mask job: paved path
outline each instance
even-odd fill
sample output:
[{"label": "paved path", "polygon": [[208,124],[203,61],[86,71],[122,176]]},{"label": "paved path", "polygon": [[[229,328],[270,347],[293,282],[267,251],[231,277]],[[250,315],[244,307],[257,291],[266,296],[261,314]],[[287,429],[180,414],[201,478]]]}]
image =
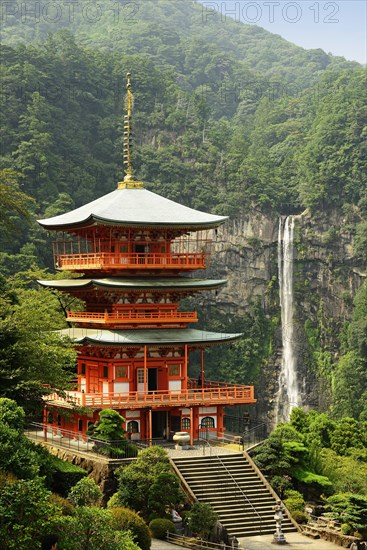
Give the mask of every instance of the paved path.
[{"label": "paved path", "polygon": [[243,538],[239,539],[243,550],[274,550],[277,548],[283,548],[297,550],[332,550],[341,549],[341,547],[333,543],[320,539],[313,539],[296,532],[294,533],[286,533],[285,536],[288,545],[272,545],[273,535],[267,535]]},{"label": "paved path", "polygon": [[[341,550],[341,547],[333,543],[320,539],[315,540],[307,537],[299,533],[287,533],[285,537],[288,544],[283,546],[280,546],[272,544],[273,536],[271,535],[248,537],[239,539],[242,550],[274,550],[277,548],[283,548],[289,550]],[[152,542],[151,550],[180,550],[179,546],[166,542],[155,539],[153,539]]]}]

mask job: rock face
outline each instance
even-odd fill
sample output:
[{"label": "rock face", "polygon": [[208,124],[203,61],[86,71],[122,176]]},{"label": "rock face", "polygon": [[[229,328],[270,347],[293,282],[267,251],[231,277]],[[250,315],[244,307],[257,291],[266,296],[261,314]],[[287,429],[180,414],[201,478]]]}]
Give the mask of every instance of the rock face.
[{"label": "rock face", "polygon": [[[333,360],[338,359],[338,335],[344,322],[350,319],[353,297],[366,276],[365,267],[354,254],[352,227],[360,219],[354,219],[352,223],[335,210],[313,217],[308,210],[296,216],[295,232],[294,287],[296,331],[294,344],[298,358],[297,365],[303,405],[320,408],[328,406],[322,381],[317,377],[311,365],[309,344],[305,330],[305,321],[325,329],[320,332],[321,344],[331,351]],[[218,278],[228,278],[228,285],[215,296],[207,296],[207,303],[214,303],[221,313],[238,316],[244,315],[256,297],[260,297],[263,306],[269,315],[279,314],[279,305],[268,290],[273,281],[277,295],[278,266],[277,257],[279,218],[268,216],[255,211],[250,215],[244,215],[229,221],[217,231],[214,257],[207,275]],[[274,420],[274,405],[281,359],[281,327],[279,327],[275,340],[275,352],[269,359],[256,391],[258,401],[256,415],[271,424]],[[324,396],[321,402],[320,393]]]},{"label": "rock face", "polygon": [[127,465],[130,461],[109,461],[100,457],[97,458],[83,453],[75,452],[71,450],[55,447],[48,443],[44,443],[50,453],[65,461],[69,462],[84,469],[88,474],[99,486],[103,494],[103,505],[106,505],[109,499],[117,490],[117,481],[114,475],[114,471],[119,467],[125,464]]},{"label": "rock face", "polygon": [[261,296],[265,307],[266,303],[265,292],[270,280],[277,272],[276,258],[278,233],[278,220],[269,218],[261,214],[255,214],[251,217],[244,217],[230,220],[223,226],[218,229],[215,248],[216,252],[212,262],[212,267],[209,271],[212,276],[228,279],[228,285],[221,290],[217,302],[218,308],[224,312],[239,315],[246,313],[250,304],[256,296]]}]

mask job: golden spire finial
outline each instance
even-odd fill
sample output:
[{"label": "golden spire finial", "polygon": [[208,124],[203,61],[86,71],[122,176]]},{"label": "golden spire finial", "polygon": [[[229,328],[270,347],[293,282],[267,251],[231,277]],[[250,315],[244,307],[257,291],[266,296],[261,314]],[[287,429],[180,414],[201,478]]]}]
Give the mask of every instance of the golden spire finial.
[{"label": "golden spire finial", "polygon": [[123,182],[119,182],[118,187],[119,189],[126,188],[142,188],[143,186],[142,182],[138,182],[135,177],[133,169],[132,156],[132,127],[131,122],[134,103],[134,97],[131,88],[131,73],[127,73],[127,83],[126,87],[127,91],[126,98],[126,113],[124,117],[124,152],[123,150],[125,178]]}]

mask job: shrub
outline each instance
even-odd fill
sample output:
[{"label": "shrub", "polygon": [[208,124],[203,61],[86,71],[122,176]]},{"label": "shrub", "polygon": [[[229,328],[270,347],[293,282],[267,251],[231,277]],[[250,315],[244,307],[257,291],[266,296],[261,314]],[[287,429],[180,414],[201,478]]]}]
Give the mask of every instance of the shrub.
[{"label": "shrub", "polygon": [[149,507],[148,501],[150,489],[159,475],[170,470],[170,465],[167,452],[158,446],[154,446],[142,451],[134,462],[125,467],[120,467],[115,473],[119,483],[118,498],[120,505],[130,508],[141,513],[146,520],[152,511]]},{"label": "shrub", "polygon": [[119,507],[114,507],[109,509],[114,519],[115,517],[116,528],[122,531],[130,531],[134,537],[135,542],[140,546],[141,550],[149,550],[151,545],[151,534],[149,528],[141,517],[135,512],[127,508]]},{"label": "shrub", "polygon": [[291,513],[292,518],[299,524],[303,524],[307,523],[309,518],[308,517],[304,512],[297,509],[295,511],[294,509]]},{"label": "shrub", "polygon": [[284,501],[285,506],[287,507],[290,512],[297,511],[295,510],[302,511],[303,511],[305,503],[302,494],[297,491],[293,490],[287,490],[286,493],[286,498]]},{"label": "shrub", "polygon": [[92,478],[87,477],[82,479],[73,487],[69,493],[68,497],[71,503],[76,506],[89,506],[93,505],[96,506],[102,498],[102,493],[100,489],[96,483]]},{"label": "shrub", "polygon": [[53,493],[50,497],[50,502],[58,507],[61,511],[63,516],[72,516],[75,510],[74,506],[72,505],[70,501],[55,493]]},{"label": "shrub", "polygon": [[350,525],[346,523],[343,523],[341,526],[341,533],[344,535],[351,535],[352,533],[352,529]]},{"label": "shrub", "polygon": [[114,493],[108,501],[107,503],[107,507],[108,509],[116,507],[120,507],[121,505],[119,501],[119,498],[118,493]]},{"label": "shrub", "polygon": [[213,525],[215,524],[218,518],[217,514],[209,503],[201,502],[196,502],[192,507],[189,516],[189,524],[191,529],[193,533],[197,533],[199,535],[203,538],[207,538]]},{"label": "shrub", "polygon": [[175,533],[175,528],[174,524],[171,520],[162,518],[158,518],[152,520],[149,525],[153,537],[162,540],[166,538],[167,531],[171,533]]},{"label": "shrub", "polygon": [[52,479],[50,486],[51,491],[55,492],[66,498],[70,491],[79,481],[87,476],[87,472],[83,469],[77,466],[51,455]]}]

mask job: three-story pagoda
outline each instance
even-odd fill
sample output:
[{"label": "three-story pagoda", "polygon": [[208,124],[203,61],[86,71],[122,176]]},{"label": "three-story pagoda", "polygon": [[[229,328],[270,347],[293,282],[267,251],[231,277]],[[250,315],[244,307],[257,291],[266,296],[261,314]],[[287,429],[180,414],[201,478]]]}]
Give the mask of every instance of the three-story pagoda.
[{"label": "three-story pagoda", "polygon": [[[198,321],[197,312],[180,311],[180,300],[198,292],[221,288],[227,281],[193,278],[192,273],[207,267],[212,249],[212,230],[224,223],[227,218],[191,209],[149,191],[134,177],[130,145],[132,98],[129,78],[127,89],[128,112],[125,118],[124,143],[125,177],[116,190],[86,205],[65,214],[39,221],[43,227],[54,234],[54,260],[56,269],[83,274],[80,278],[38,282],[42,285],[72,294],[85,302],[85,311],[68,311],[67,319],[73,327],[62,331],[77,343],[78,360],[77,388],[63,397],[55,394],[48,397],[45,422],[49,425],[70,430],[77,436],[85,434],[90,424],[97,420],[102,409],[115,409],[126,419],[125,428],[132,439],[170,438],[176,431],[188,431],[193,443],[202,427],[213,437],[221,436],[224,430],[223,418],[225,406],[255,403],[253,387],[215,382],[205,378],[204,350],[208,347],[236,341],[242,334],[225,334],[197,330],[191,326]],[[198,379],[188,377],[189,355],[194,349],[201,352],[201,372]],[[59,415],[60,406],[71,409],[68,415]],[[83,407],[73,409],[73,404]]]}]

